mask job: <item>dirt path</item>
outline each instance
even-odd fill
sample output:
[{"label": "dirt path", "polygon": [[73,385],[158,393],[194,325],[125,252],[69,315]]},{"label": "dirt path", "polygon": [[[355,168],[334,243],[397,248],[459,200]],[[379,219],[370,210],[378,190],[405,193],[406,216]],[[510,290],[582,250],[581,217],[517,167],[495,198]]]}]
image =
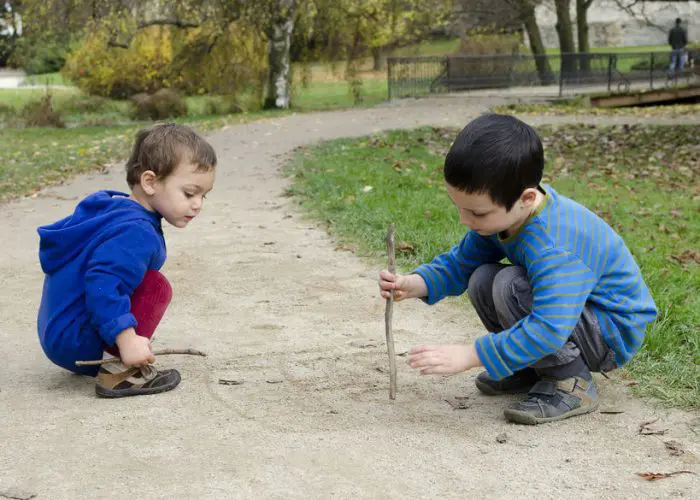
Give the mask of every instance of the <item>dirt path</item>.
[{"label": "dirt path", "polygon": [[[437,99],[371,110],[295,116],[229,128],[210,136],[221,158],[216,187],[200,219],[184,232],[166,228],[170,256],[164,270],[175,287],[174,301],[159,332],[159,346],[196,347],[211,353],[207,359],[163,357],[158,364],[182,369],[182,387],[164,395],[115,401],[96,400],[90,379],[64,373],[44,359],[36,338],[35,319],[42,278],[38,264],[36,227],[68,213],[79,198],[101,188],[125,189],[120,169],[77,179],[73,183],[3,207],[0,264],[0,338],[3,356],[0,379],[0,498],[36,494],[39,499],[122,498],[130,494],[139,498],[562,498],[643,498],[692,497],[700,488],[700,476],[684,475],[649,483],[638,477],[635,472],[700,471],[700,419],[694,414],[656,409],[628,396],[624,387],[600,379],[603,405],[624,413],[593,415],[547,426],[525,427],[506,424],[501,413],[509,399],[480,397],[472,382],[476,372],[449,378],[420,378],[400,362],[398,400],[389,402],[386,351],[382,342],[384,304],[376,293],[376,271],[348,252],[336,251],[329,237],[300,216],[291,199],[281,196],[287,183],[278,174],[279,165],[292,148],[318,140],[366,134],[381,129],[432,124],[462,126],[489,104]],[[416,302],[400,304],[394,314],[398,353],[421,341],[458,341],[481,332],[474,315],[451,300],[431,308]],[[665,436],[638,436],[639,422],[658,417]],[[678,440],[686,451],[682,456],[671,456],[663,441]],[[357,347],[351,341],[380,340],[376,347]],[[466,409],[454,410],[445,400],[456,396]],[[219,385],[221,379],[243,380],[243,385]],[[505,444],[495,440],[502,432],[508,434]]]}]

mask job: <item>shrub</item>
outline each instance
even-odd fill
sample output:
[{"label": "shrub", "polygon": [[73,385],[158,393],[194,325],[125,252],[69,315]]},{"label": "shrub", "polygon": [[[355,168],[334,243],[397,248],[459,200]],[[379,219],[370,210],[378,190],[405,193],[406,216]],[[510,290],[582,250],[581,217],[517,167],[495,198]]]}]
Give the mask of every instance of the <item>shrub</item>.
[{"label": "shrub", "polygon": [[104,31],[95,31],[69,57],[63,71],[64,75],[84,91],[90,94],[116,98],[127,98],[140,93],[152,93],[161,88],[172,88],[189,95],[217,94],[234,95],[261,87],[265,72],[265,44],[258,32],[242,24],[233,23],[221,33],[211,25],[185,31],[165,26],[155,26],[139,31],[130,42],[128,49],[108,46],[109,35]]},{"label": "shrub", "polygon": [[178,93],[171,89],[162,89],[151,95],[144,93],[136,94],[131,98],[133,105],[133,118],[140,120],[161,120],[183,116],[187,114],[187,106],[185,101]]},{"label": "shrub", "polygon": [[102,113],[116,110],[115,104],[108,99],[98,96],[72,95],[56,106],[62,111],[82,113]]},{"label": "shrub", "polygon": [[64,128],[65,124],[60,113],[53,108],[52,97],[51,93],[47,93],[38,100],[31,101],[26,104],[21,111],[21,115],[24,121],[25,126],[30,127],[49,127]]},{"label": "shrub", "polygon": [[16,47],[10,59],[11,65],[23,68],[29,74],[42,74],[56,72],[60,70],[65,64],[70,45],[68,41],[62,41],[53,39],[25,37],[19,37],[16,43]]}]

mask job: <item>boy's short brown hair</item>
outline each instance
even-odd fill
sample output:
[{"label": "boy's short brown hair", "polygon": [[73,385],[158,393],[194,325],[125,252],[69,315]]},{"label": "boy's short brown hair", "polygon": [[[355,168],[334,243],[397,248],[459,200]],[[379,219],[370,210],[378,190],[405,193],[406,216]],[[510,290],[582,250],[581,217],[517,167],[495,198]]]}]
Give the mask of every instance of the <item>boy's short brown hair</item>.
[{"label": "boy's short brown hair", "polygon": [[208,171],[215,168],[217,163],[216,153],[210,144],[190,128],[182,125],[171,123],[167,123],[140,130],[137,134],[131,155],[126,164],[127,182],[131,188],[138,184],[143,173],[150,170],[161,180],[167,178],[181,162],[186,162],[196,165],[198,170]]}]

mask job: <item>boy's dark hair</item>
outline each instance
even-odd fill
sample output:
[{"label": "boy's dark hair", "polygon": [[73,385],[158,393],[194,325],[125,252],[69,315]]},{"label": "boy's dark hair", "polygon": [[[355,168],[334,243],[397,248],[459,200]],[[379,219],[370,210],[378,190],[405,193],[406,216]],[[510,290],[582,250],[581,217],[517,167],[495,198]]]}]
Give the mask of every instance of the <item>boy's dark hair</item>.
[{"label": "boy's dark hair", "polygon": [[190,128],[179,124],[167,123],[140,130],[137,134],[131,155],[126,164],[127,182],[131,189],[140,182],[141,175],[148,170],[153,171],[159,179],[164,179],[170,175],[181,162],[187,162],[196,165],[198,170],[207,171],[215,168],[217,163],[216,153],[210,144]]},{"label": "boy's dark hair", "polygon": [[680,18],[676,18],[675,23],[678,25],[682,24],[682,19]]},{"label": "boy's dark hair", "polygon": [[538,186],[542,178],[544,163],[543,147],[540,139],[533,128],[512,116],[493,114],[486,114],[470,122],[460,133],[447,154],[444,165],[444,175],[446,182],[455,188],[468,193],[487,193],[495,203],[504,207],[509,211],[525,189]]}]

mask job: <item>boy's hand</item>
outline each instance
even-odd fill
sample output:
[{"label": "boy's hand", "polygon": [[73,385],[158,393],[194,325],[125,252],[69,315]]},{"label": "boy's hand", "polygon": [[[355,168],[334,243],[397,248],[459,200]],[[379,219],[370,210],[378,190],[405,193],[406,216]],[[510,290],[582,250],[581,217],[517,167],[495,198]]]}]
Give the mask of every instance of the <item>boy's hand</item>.
[{"label": "boy's hand", "polygon": [[134,329],[130,328],[119,334],[116,339],[116,343],[119,349],[121,360],[124,365],[128,367],[135,366],[141,366],[154,363],[155,357],[152,352],[150,344],[150,339],[136,335]]},{"label": "boy's hand", "polygon": [[411,368],[419,369],[421,375],[438,374],[453,374],[465,371],[483,365],[478,357],[474,343],[467,345],[445,345],[421,346],[412,348],[409,352],[408,363]]},{"label": "boy's hand", "polygon": [[408,298],[414,298],[428,296],[428,289],[422,277],[416,274],[403,275],[395,275],[386,270],[382,270],[379,279],[380,295],[385,299],[391,298],[391,291],[394,290],[394,300],[399,301]]}]

